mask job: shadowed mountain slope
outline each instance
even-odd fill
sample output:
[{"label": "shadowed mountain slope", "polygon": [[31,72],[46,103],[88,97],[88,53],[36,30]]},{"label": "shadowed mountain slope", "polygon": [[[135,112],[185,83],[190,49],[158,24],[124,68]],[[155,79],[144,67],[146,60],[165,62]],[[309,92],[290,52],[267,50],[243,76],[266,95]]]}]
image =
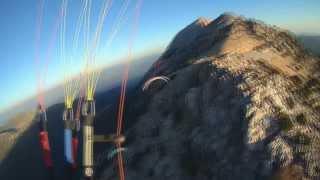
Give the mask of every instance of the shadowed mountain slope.
[{"label": "shadowed mountain slope", "polygon": [[[126,156],[126,175],[128,180],[142,179],[179,179],[184,180],[199,179],[203,180],[222,179],[318,179],[320,175],[320,81],[320,61],[306,52],[291,33],[258,21],[228,14],[224,14],[212,21],[207,21],[203,27],[196,21],[178,33],[166,50],[146,75],[144,80],[157,75],[165,75],[171,78],[167,85],[154,83],[150,91],[143,93],[138,90],[134,103],[129,105],[126,121],[134,122],[133,126],[127,129],[126,134],[128,138]],[[107,163],[101,165],[102,172],[97,175],[101,179],[117,179],[117,170],[114,165]],[[186,44],[180,44],[184,36],[189,40]],[[133,115],[129,112],[138,112]]]}]

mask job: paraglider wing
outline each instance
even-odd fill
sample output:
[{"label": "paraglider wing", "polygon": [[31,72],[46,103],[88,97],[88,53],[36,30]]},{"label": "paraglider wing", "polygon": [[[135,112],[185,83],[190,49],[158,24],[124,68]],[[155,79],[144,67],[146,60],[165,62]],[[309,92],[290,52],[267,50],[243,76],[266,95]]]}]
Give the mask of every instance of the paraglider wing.
[{"label": "paraglider wing", "polygon": [[158,80],[161,80],[165,82],[166,83],[168,83],[170,79],[168,77],[164,76],[158,76],[151,78],[146,81],[143,86],[142,89],[144,91],[148,89],[152,83]]}]

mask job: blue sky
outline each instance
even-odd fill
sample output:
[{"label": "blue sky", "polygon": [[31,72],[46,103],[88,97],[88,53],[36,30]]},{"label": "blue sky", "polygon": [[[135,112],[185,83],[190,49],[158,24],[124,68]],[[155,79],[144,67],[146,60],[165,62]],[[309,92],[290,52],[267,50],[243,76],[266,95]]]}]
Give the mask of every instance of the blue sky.
[{"label": "blue sky", "polygon": [[[269,24],[273,24],[290,30],[297,33],[308,33],[312,34],[320,32],[320,0],[254,0],[172,0],[144,0],[143,3],[138,34],[135,41],[134,48],[134,53],[146,53],[153,49],[160,49],[165,47],[177,32],[200,16],[214,18],[226,11],[262,20]],[[0,102],[0,111],[36,93],[36,67],[34,62],[35,56],[35,43],[37,8],[39,4],[39,0],[2,0],[0,8],[0,67],[2,68],[0,72],[1,91]],[[128,45],[128,33],[130,29],[129,22],[124,23],[123,28],[116,37],[114,43],[110,48],[106,49],[104,47],[108,33],[108,29],[111,25],[117,11],[120,7],[122,0],[114,0],[110,15],[106,20],[102,37],[100,52],[100,65],[105,65],[116,63],[118,57],[125,56]],[[39,48],[42,57],[44,57],[53,30],[54,24],[61,2],[60,0],[45,0],[45,5],[41,35],[41,48]],[[63,80],[63,71],[67,68],[62,66],[57,54],[58,40],[53,47],[46,83],[47,88]],[[80,0],[69,0],[69,7],[67,17],[67,42],[71,42],[72,29],[76,21],[76,16],[80,8]],[[98,9],[101,0],[94,0],[94,8]],[[97,13],[93,13],[92,19],[97,19]],[[76,71],[81,67],[79,66],[70,70]],[[133,8],[131,5],[129,10]]]}]

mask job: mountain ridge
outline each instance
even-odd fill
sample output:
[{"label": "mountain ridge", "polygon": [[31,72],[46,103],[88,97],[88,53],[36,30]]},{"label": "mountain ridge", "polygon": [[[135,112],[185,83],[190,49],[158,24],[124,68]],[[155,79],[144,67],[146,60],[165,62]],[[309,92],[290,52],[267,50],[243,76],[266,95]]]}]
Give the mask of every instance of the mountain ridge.
[{"label": "mountain ridge", "polygon": [[[320,103],[320,62],[319,58],[309,54],[290,32],[263,23],[257,20],[249,19],[229,13],[225,13],[215,19],[199,18],[178,33],[164,52],[145,75],[142,82],[130,84],[126,104],[125,125],[124,125],[127,141],[123,146],[128,150],[124,152],[126,172],[126,179],[131,180],[142,179],[181,179],[185,180],[239,179],[253,180],[258,179],[299,179],[311,180],[320,178]],[[26,142],[34,147],[38,143],[36,122],[30,117],[32,128],[25,132],[26,137],[18,140],[18,145],[7,160],[0,165],[7,167],[0,172],[14,179],[19,179],[22,174],[37,177],[46,177],[39,154],[35,151],[31,155],[19,152],[20,147],[25,147]],[[97,107],[99,107],[95,124],[97,133],[113,133],[114,124],[110,124],[109,119],[115,120],[119,87],[115,87],[109,91],[98,93]],[[63,104],[58,104],[48,108],[48,118],[54,120],[49,123],[49,134],[53,141],[54,156],[56,161],[62,164],[63,160],[62,134],[63,126],[60,115],[63,109]],[[104,157],[112,146],[95,147],[95,158],[97,165],[96,179],[118,179],[116,165]],[[27,169],[18,174],[11,170],[24,165],[17,160],[24,159],[28,162],[34,157],[39,159],[35,164],[41,170],[41,174],[34,173]],[[145,80],[158,75],[166,76],[170,79],[168,83],[154,82],[144,93],[140,90]],[[65,178],[62,165],[57,167],[57,177]],[[140,77],[133,80],[138,81]]]},{"label": "mountain ridge", "polygon": [[[135,124],[127,130],[128,141],[126,157],[127,179],[209,179],[316,179],[320,177],[319,125],[320,119],[320,84],[319,59],[306,52],[293,35],[289,32],[263,23],[259,21],[240,17],[228,17],[224,14],[205,26],[206,30],[195,31],[196,35],[191,36],[187,43],[182,45],[172,45],[187,32],[195,32],[182,30],[178,33],[166,50],[145,76],[144,80],[160,75],[167,76],[171,79],[166,86],[155,83],[149,92],[139,93],[135,100],[135,105],[129,105],[131,110],[139,113],[134,115],[126,114]],[[98,176],[102,178],[117,179],[112,167],[104,166],[105,170]],[[190,25],[185,28],[190,29]]]},{"label": "mountain ridge", "polygon": [[[293,34],[288,31],[272,26],[264,24],[260,21],[245,18],[241,16],[229,15],[228,13],[224,13],[209,24],[204,28],[202,28],[200,34],[198,32],[193,35],[193,40],[185,44],[186,48],[180,45],[175,45],[190,28],[195,22],[192,23],[178,33],[168,46],[166,50],[154,65],[148,74],[153,74],[155,71],[155,67],[157,72],[162,72],[164,68],[165,70],[164,74],[168,74],[175,69],[175,66],[182,65],[185,59],[190,59],[194,57],[205,56],[218,56],[227,53],[250,51],[258,49],[262,50],[266,47],[271,46],[278,51],[283,51],[282,54],[293,52],[298,59],[300,55],[305,55],[307,54],[293,35]],[[296,47],[293,49],[289,48],[291,47]],[[186,37],[182,39],[189,39]],[[177,61],[174,63],[171,61]],[[178,54],[178,56],[174,55]]]}]

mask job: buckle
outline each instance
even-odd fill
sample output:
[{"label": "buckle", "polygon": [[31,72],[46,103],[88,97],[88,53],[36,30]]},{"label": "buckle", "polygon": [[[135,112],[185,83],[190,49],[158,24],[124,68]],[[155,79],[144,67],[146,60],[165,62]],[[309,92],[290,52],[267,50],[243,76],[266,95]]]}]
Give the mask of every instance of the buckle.
[{"label": "buckle", "polygon": [[95,116],[95,101],[91,100],[93,101],[85,101],[85,102],[82,107],[82,115],[85,116]]}]

